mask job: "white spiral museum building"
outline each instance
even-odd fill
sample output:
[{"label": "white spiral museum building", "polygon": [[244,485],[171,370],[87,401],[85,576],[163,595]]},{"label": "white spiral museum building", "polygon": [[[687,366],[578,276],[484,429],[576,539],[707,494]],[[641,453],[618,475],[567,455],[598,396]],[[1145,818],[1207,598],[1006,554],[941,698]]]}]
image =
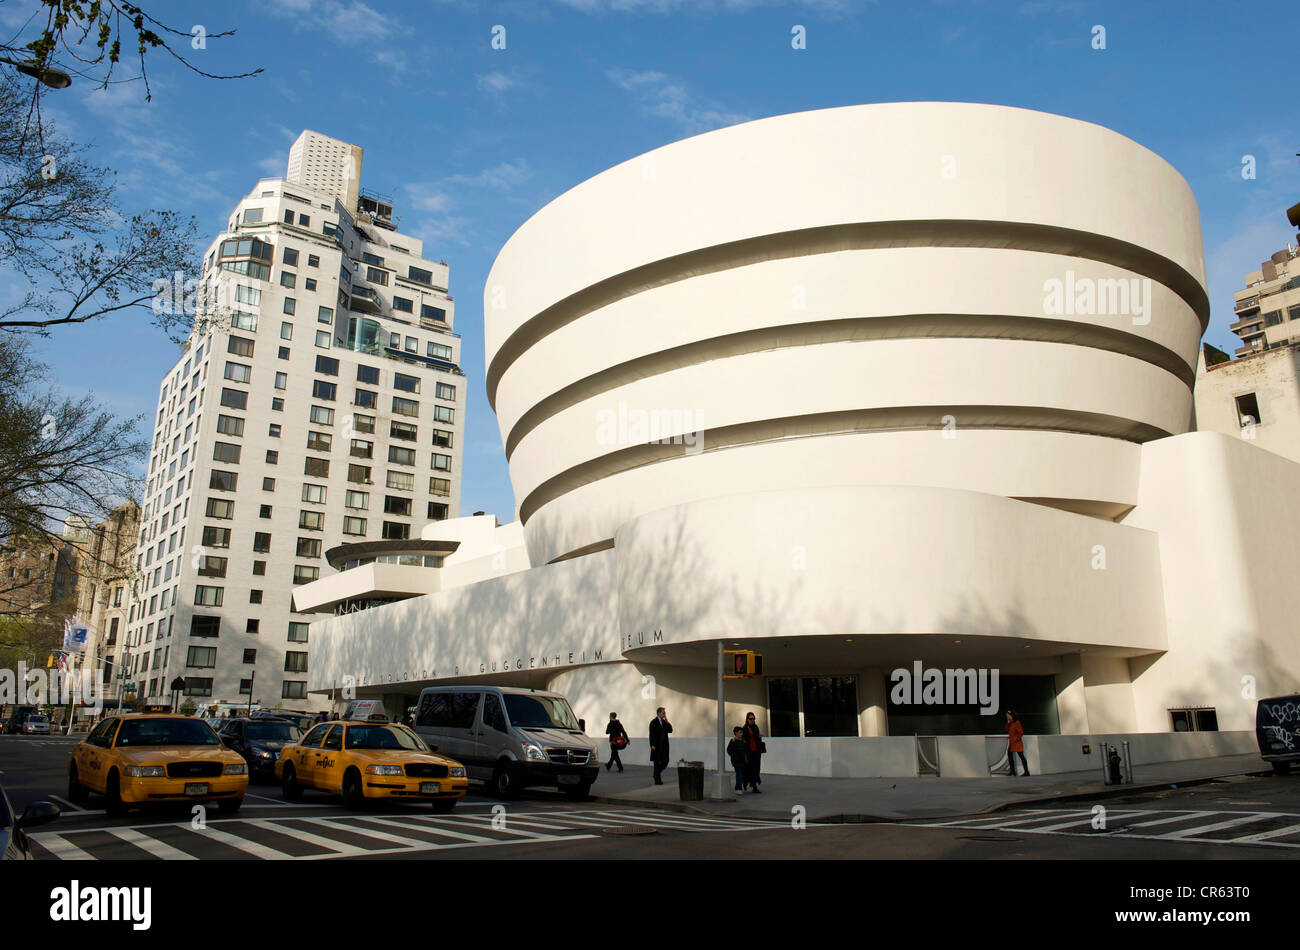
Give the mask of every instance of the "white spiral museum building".
[{"label": "white spiral museum building", "polygon": [[[518,526],[475,517],[431,526],[423,536],[454,552],[407,581],[336,574],[298,590],[299,609],[338,610],[377,592],[396,602],[313,625],[312,689],[330,690],[346,679],[399,711],[427,684],[474,680],[542,686],[564,692],[595,734],[612,710],[639,735],[659,704],[667,707],[685,754],[712,760],[716,643],[764,654],[764,677],[728,683],[728,723],[752,709],[770,737],[772,770],[832,775],[913,774],[917,735],[938,735],[944,774],[986,774],[996,763],[1001,708],[1016,707],[1024,717],[1032,771],[1092,767],[1077,737],[1131,736],[1137,762],[1252,748],[1254,707],[1241,686],[1247,676],[1260,696],[1296,688],[1300,650],[1287,631],[1300,599],[1286,579],[1300,567],[1295,529],[1300,492],[1274,493],[1268,512],[1248,504],[1256,481],[1300,485],[1300,467],[1243,440],[1192,430],[1198,349],[1209,315],[1198,209],[1186,181],[1161,157],[1113,131],[1073,119],[1005,107],[950,103],[900,103],[837,108],[757,120],[674,143],[623,163],[562,194],[522,225],[501,250],[484,289],[488,397],[497,414],[518,507]],[[922,666],[999,672],[999,712],[890,698],[891,671]]]}]

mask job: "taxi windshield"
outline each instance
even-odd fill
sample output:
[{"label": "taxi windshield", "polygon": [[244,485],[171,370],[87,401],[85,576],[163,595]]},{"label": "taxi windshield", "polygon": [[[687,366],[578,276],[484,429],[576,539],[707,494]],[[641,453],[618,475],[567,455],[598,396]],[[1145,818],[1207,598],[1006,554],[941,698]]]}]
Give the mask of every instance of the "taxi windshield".
[{"label": "taxi windshield", "polygon": [[560,697],[537,695],[527,695],[506,693],[504,697],[511,725],[521,728],[557,728],[578,731],[578,723],[566,700]]},{"label": "taxi windshield", "polygon": [[381,725],[353,725],[346,728],[345,747],[349,749],[378,749],[407,750],[429,752],[428,746],[417,736],[405,728],[389,724]]},{"label": "taxi windshield", "polygon": [[128,720],[123,723],[117,737],[116,747],[124,747],[188,745],[220,745],[220,741],[210,726],[201,720],[184,718],[180,719],[138,719]]},{"label": "taxi windshield", "polygon": [[245,739],[250,740],[273,741],[295,741],[301,737],[302,732],[297,726],[290,722],[283,722],[270,721],[266,722],[249,722],[245,729]]}]

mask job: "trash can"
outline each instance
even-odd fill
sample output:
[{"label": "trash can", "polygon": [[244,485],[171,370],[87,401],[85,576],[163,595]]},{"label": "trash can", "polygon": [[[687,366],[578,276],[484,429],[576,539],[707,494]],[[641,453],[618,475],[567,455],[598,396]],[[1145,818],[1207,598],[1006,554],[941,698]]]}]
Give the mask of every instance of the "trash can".
[{"label": "trash can", "polygon": [[678,764],[679,797],[681,801],[702,801],[704,797],[704,763],[700,761],[683,761]]}]

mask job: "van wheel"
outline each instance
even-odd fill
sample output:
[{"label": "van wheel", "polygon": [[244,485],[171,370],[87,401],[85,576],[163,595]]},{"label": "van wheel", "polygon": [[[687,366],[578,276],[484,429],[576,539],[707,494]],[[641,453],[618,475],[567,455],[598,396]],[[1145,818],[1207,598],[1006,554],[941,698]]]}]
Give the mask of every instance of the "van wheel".
[{"label": "van wheel", "polygon": [[432,809],[435,813],[444,814],[451,813],[459,800],[458,798],[450,798],[448,799],[440,799],[432,801]]},{"label": "van wheel", "polygon": [[497,767],[493,775],[492,784],[493,791],[497,797],[508,800],[516,798],[519,793],[518,782],[511,768],[504,764]]},{"label": "van wheel", "polygon": [[127,811],[127,806],[122,800],[120,794],[120,781],[117,772],[113,770],[107,778],[105,795],[106,801],[105,806],[106,814],[110,817],[120,817],[125,815]]},{"label": "van wheel", "polygon": [[1290,771],[1291,763],[1287,762],[1272,762],[1272,767],[1275,774],[1282,775],[1287,775]]},{"label": "van wheel", "polygon": [[345,774],[342,785],[342,795],[345,806],[353,810],[361,809],[365,805],[365,800],[360,773],[354,767]]},{"label": "van wheel", "polygon": [[575,786],[564,788],[565,795],[571,800],[580,801],[586,800],[589,796],[592,783],[585,782]]},{"label": "van wheel", "polygon": [[70,768],[68,784],[68,799],[75,804],[82,805],[88,801],[89,797],[89,790],[79,782],[77,770],[75,764]]},{"label": "van wheel", "polygon": [[285,799],[291,801],[298,801],[302,799],[303,789],[296,777],[295,768],[290,764],[283,766],[282,779],[282,794]]}]

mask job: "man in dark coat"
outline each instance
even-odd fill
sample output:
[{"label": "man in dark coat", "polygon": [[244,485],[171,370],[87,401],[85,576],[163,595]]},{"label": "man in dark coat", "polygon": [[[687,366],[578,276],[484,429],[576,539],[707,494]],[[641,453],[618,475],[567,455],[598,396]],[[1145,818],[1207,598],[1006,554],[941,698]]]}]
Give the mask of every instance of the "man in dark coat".
[{"label": "man in dark coat", "polygon": [[667,719],[664,707],[658,707],[655,719],[651,720],[649,727],[649,741],[651,752],[651,761],[654,768],[654,784],[663,785],[661,775],[669,761],[669,741],[668,736],[673,730],[671,725]]}]

